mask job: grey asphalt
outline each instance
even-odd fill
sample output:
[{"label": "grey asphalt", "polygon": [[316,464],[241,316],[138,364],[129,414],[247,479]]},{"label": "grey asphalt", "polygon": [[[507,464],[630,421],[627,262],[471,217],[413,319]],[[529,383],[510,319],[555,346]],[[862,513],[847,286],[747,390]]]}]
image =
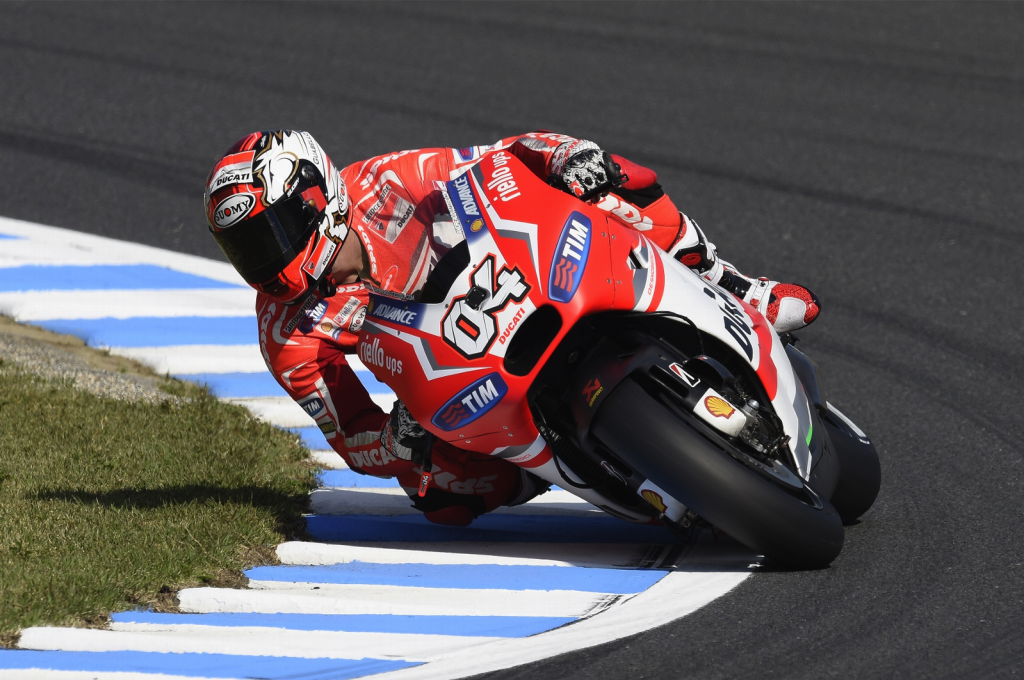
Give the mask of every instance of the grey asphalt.
[{"label": "grey asphalt", "polygon": [[691,616],[637,637],[490,675],[494,678],[998,678],[1024,675],[1024,502],[1022,498],[1022,264],[1024,260],[1024,4],[457,4],[277,5],[0,3],[0,214],[220,258],[204,227],[201,197],[205,175],[221,151],[252,128],[287,127],[310,129],[340,165],[394,149],[482,144],[540,127],[585,137],[658,170],[662,184],[742,271],[809,284],[824,301],[824,316],[800,337],[827,377],[830,400],[857,420],[878,444],[885,478],[878,502],[859,525],[849,528],[844,552],[830,569],[810,573],[759,572],[732,593]]}]

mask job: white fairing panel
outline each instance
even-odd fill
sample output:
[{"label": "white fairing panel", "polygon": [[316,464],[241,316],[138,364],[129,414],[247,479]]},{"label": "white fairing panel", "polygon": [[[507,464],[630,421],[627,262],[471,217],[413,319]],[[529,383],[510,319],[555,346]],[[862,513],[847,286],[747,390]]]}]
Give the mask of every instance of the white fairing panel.
[{"label": "white fairing panel", "polygon": [[[664,275],[664,293],[657,307],[649,307],[651,299],[646,293],[639,296],[637,308],[646,311],[670,311],[687,317],[702,330],[724,342],[756,370],[760,368],[762,353],[758,336],[753,330],[753,321],[730,294],[711,284],[656,247],[649,247],[650,261],[648,276]],[[794,453],[799,472],[806,480],[810,474],[810,453],[807,442],[811,422],[808,402],[790,363],[783,344],[771,326],[765,322],[772,345],[764,360],[771,360],[777,372],[777,388],[772,403],[790,439],[790,446]]]}]

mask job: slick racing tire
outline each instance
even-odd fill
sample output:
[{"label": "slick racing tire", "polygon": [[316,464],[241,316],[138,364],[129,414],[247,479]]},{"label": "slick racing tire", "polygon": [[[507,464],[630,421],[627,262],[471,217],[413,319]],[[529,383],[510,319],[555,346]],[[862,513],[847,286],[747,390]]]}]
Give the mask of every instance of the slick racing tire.
[{"label": "slick racing tire", "polygon": [[630,377],[620,383],[606,399],[595,416],[591,431],[594,437],[634,470],[649,479],[700,516],[738,541],[777,564],[798,569],[823,568],[830,564],[843,548],[844,532],[840,517],[832,505],[794,475],[797,486],[786,487],[756,468],[741,462],[729,451],[730,441],[717,437],[695,419],[650,394]]},{"label": "slick racing tire", "polygon": [[829,408],[819,409],[819,415],[839,460],[840,468],[839,480],[830,500],[845,525],[854,522],[870,509],[878,495],[881,483],[881,469],[879,459],[874,446],[866,436],[860,436],[839,416]]}]

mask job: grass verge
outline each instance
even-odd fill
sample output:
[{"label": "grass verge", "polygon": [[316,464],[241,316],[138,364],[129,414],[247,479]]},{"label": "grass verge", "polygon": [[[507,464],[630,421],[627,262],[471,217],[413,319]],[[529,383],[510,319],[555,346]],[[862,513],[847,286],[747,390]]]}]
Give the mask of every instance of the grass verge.
[{"label": "grass verge", "polygon": [[252,418],[244,409],[218,401],[203,390],[169,380],[164,391],[186,397],[153,405],[97,397],[64,383],[46,382],[0,361],[0,644],[13,642],[19,629],[34,625],[97,625],[112,611],[148,605],[161,610],[173,605],[173,593],[177,588],[204,583],[241,583],[241,569],[272,560],[272,546],[303,531],[302,513],[314,483],[314,470],[305,460],[309,454],[287,433]]}]

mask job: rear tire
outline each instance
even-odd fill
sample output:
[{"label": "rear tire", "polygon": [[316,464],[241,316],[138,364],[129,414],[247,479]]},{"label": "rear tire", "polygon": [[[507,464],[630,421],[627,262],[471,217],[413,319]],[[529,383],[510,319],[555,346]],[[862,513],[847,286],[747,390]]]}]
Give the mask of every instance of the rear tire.
[{"label": "rear tire", "polygon": [[782,485],[734,458],[727,449],[731,444],[723,437],[714,442],[695,419],[691,421],[647,392],[630,377],[621,382],[605,400],[593,421],[591,433],[626,464],[655,483],[694,512],[748,547],[776,563],[799,569],[822,568],[831,563],[842,549],[844,533],[840,517],[832,505],[805,484],[802,489],[785,489]]}]

